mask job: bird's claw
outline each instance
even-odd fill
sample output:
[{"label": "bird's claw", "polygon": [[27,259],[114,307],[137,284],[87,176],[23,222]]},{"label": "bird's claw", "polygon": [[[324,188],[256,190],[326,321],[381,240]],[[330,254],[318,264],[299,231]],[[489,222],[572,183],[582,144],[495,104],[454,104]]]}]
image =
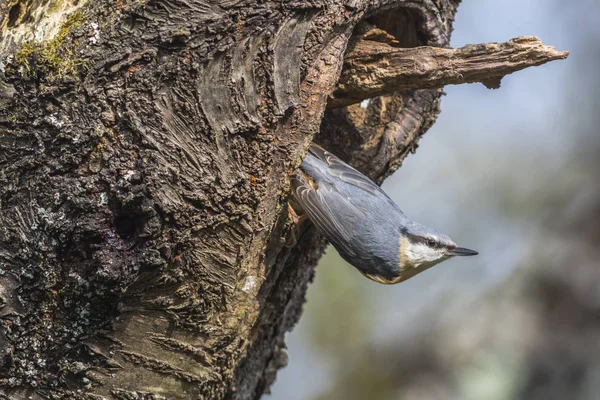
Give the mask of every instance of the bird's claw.
[{"label": "bird's claw", "polygon": [[288,204],[288,220],[291,221],[291,225],[284,243],[284,246],[289,248],[294,247],[297,243],[299,236],[299,230],[300,226],[307,218],[306,214],[299,215],[289,202]]}]

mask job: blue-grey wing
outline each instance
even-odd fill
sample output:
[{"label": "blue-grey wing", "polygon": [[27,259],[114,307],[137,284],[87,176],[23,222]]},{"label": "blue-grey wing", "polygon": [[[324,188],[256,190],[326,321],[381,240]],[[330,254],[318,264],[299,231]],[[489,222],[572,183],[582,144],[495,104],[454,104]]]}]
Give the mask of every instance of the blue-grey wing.
[{"label": "blue-grey wing", "polygon": [[295,197],[316,227],[325,235],[338,251],[352,257],[356,257],[356,252],[352,247],[354,232],[354,228],[359,221],[366,216],[365,212],[353,204],[345,197],[338,192],[334,186],[327,182],[321,182],[316,188],[313,180],[301,172],[297,172],[291,179]]}]

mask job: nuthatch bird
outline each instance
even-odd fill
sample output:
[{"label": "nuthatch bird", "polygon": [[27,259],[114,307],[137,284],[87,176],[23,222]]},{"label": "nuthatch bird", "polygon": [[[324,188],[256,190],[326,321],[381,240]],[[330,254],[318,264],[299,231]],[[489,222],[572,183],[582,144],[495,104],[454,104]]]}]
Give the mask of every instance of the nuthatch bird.
[{"label": "nuthatch bird", "polygon": [[338,158],[315,144],[311,144],[307,156],[291,179],[294,197],[315,226],[324,234],[343,259],[355,267],[365,276],[374,281],[385,284],[395,284],[406,280],[443,261],[455,256],[465,256],[478,255],[476,251],[457,246],[448,236],[409,219],[381,188],[367,177]]}]

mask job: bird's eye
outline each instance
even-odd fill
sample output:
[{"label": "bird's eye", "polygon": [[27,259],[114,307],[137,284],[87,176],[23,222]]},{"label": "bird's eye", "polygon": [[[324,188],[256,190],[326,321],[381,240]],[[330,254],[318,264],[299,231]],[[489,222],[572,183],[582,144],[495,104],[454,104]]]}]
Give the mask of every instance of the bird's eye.
[{"label": "bird's eye", "polygon": [[436,244],[436,242],[432,239],[428,239],[427,242],[428,246],[434,248],[432,247],[437,247]]}]

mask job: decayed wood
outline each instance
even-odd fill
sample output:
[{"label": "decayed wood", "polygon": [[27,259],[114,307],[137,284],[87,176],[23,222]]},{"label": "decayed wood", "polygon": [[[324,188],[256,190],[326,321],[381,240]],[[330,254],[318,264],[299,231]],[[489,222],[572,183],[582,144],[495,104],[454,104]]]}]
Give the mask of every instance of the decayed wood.
[{"label": "decayed wood", "polygon": [[566,59],[569,53],[546,45],[537,37],[523,36],[501,43],[492,43],[469,45],[456,49],[449,49],[427,46],[411,48],[394,48],[395,42],[379,30],[375,28],[350,45],[345,58],[343,70],[337,88],[328,101],[328,108],[339,107],[359,102],[363,100],[400,90],[440,88],[446,85],[479,82],[490,88],[499,88],[502,77],[525,68],[536,66],[555,60]]}]

